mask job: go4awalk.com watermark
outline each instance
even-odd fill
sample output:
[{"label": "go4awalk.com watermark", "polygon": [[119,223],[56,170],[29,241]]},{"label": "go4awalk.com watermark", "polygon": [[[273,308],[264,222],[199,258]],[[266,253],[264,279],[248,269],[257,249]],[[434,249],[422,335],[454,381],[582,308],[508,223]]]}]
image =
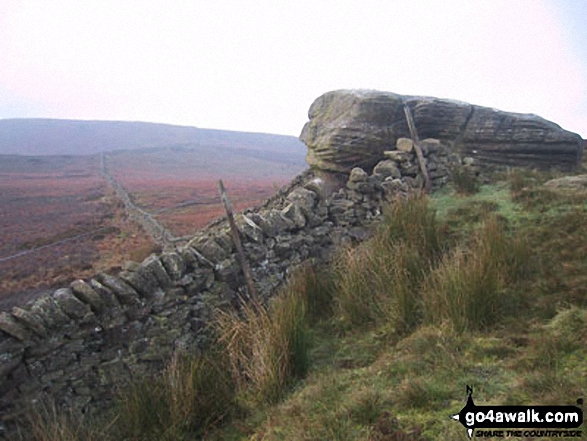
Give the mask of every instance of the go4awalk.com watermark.
[{"label": "go4awalk.com watermark", "polygon": [[470,439],[474,434],[476,438],[498,438],[513,437],[536,438],[582,438],[581,426],[583,422],[582,399],[577,399],[577,405],[543,406],[478,406],[474,403],[472,395],[473,391],[471,387],[467,386],[467,402],[464,408],[457,414],[450,416],[455,420],[461,423],[467,431]]}]

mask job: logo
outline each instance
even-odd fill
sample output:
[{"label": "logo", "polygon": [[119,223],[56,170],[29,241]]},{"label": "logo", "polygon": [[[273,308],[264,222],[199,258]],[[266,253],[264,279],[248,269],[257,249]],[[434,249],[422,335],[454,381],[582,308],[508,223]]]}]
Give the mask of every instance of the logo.
[{"label": "logo", "polygon": [[[552,406],[477,406],[472,397],[473,389],[467,385],[467,403],[459,413],[451,416],[451,418],[461,423],[466,429],[470,440],[474,434],[480,437],[506,437],[510,436],[527,437],[581,437],[582,430],[569,430],[579,428],[583,421],[583,412],[580,407],[583,403],[582,399],[577,400],[577,406],[566,405]],[[540,430],[526,430],[528,429],[542,429]]]}]

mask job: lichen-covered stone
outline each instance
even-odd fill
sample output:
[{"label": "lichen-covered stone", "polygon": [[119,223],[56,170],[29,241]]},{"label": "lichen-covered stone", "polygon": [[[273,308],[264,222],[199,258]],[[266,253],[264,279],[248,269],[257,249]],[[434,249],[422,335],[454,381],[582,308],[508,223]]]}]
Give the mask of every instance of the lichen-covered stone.
[{"label": "lichen-covered stone", "polygon": [[401,178],[401,173],[398,167],[396,162],[391,160],[383,160],[376,165],[373,170],[374,174],[378,174],[385,178],[386,177],[391,177],[395,179]]},{"label": "lichen-covered stone", "polygon": [[[192,246],[203,256],[209,261],[215,263],[224,259],[227,257],[228,253],[219,243],[212,238],[208,238],[198,243],[193,243]],[[173,264],[169,258],[167,258],[167,264],[162,255],[162,261],[166,269],[169,271],[168,265],[173,268]],[[175,270],[176,278],[180,271]],[[170,276],[173,277],[170,272]]]},{"label": "lichen-covered stone", "polygon": [[412,140],[408,138],[399,138],[396,142],[396,147],[397,151],[404,153],[410,153],[412,152],[414,147],[413,144]]},{"label": "lichen-covered stone", "polygon": [[297,203],[290,203],[281,211],[281,215],[286,219],[290,221],[298,228],[303,228],[306,224],[306,218],[302,210]]},{"label": "lichen-covered stone", "polygon": [[290,192],[285,199],[291,203],[296,203],[301,209],[305,213],[310,213],[316,205],[317,196],[315,192],[303,187],[299,187]]},{"label": "lichen-covered stone", "polygon": [[4,378],[21,364],[23,360],[24,354],[24,347],[15,345],[9,349],[5,349],[0,352],[0,378]]},{"label": "lichen-covered stone", "polygon": [[176,280],[180,279],[183,275],[186,268],[184,260],[181,257],[181,255],[175,252],[168,252],[161,255],[161,261],[168,274],[169,274],[172,280]]},{"label": "lichen-covered stone", "polygon": [[20,341],[24,341],[30,338],[30,334],[22,324],[17,323],[11,315],[5,312],[0,312],[0,330],[13,337]]},{"label": "lichen-covered stone", "polygon": [[95,291],[95,292],[99,294],[105,304],[107,308],[115,308],[120,307],[120,303],[118,299],[114,293],[108,288],[97,280],[93,279],[88,283]]},{"label": "lichen-covered stone", "polygon": [[259,225],[257,225],[249,216],[243,215],[238,218],[238,221],[236,221],[238,230],[244,235],[247,240],[252,241],[259,243],[263,243],[264,237],[263,232]]},{"label": "lichen-covered stone", "polygon": [[114,293],[121,305],[137,305],[139,302],[139,297],[137,292],[129,285],[120,279],[109,275],[104,273],[97,274],[98,281],[103,285]]},{"label": "lichen-covered stone", "polygon": [[103,312],[106,308],[106,304],[104,300],[89,284],[82,280],[80,279],[74,281],[69,285],[74,295],[83,302],[89,305],[94,312],[99,313]]},{"label": "lichen-covered stone", "polygon": [[12,316],[19,322],[24,324],[26,328],[30,330],[38,336],[41,337],[47,337],[47,330],[41,318],[33,313],[22,308],[15,306],[12,310]]},{"label": "lichen-covered stone", "polygon": [[31,307],[31,312],[42,318],[46,326],[51,329],[56,329],[70,322],[70,318],[59,308],[51,296],[44,295],[35,300]]},{"label": "lichen-covered stone", "polygon": [[278,235],[295,227],[295,223],[289,219],[285,218],[281,211],[273,209],[269,210],[259,223],[260,228],[262,229],[264,234],[269,237],[275,237]]},{"label": "lichen-covered stone", "polygon": [[82,302],[76,297],[75,297],[70,289],[66,288],[57,289],[53,294],[53,299],[58,306],[70,317],[74,319],[83,319],[87,314],[91,313],[89,305]]},{"label": "lichen-covered stone", "polygon": [[[162,264],[159,258],[155,255],[151,255],[142,262],[141,266],[144,270],[149,271],[152,275],[157,281],[160,287],[164,288],[172,285],[171,279]],[[189,249],[193,255],[193,253],[190,248],[186,248],[186,253]]]},{"label": "lichen-covered stone", "polygon": [[121,279],[137,291],[141,296],[146,298],[150,298],[158,287],[158,286],[154,280],[150,280],[148,272],[142,274],[137,271],[123,271],[118,274],[118,277]]}]

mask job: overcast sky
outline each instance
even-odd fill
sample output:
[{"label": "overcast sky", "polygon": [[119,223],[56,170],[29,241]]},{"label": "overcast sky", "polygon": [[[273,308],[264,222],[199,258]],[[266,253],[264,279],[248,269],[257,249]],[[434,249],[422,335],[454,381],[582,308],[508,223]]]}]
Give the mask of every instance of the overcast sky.
[{"label": "overcast sky", "polygon": [[363,0],[359,1],[195,0],[95,0],[0,0],[0,118],[33,117],[150,121],[212,128],[298,135],[307,118],[307,110],[314,99],[328,90],[347,88],[369,88],[407,94],[452,98],[505,110],[538,114],[587,137],[587,0]]}]

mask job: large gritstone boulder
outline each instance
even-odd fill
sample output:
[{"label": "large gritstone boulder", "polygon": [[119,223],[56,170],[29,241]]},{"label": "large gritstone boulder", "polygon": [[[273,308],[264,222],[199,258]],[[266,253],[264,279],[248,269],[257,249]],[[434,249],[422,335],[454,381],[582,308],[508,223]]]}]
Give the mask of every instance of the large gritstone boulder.
[{"label": "large gritstone boulder", "polygon": [[395,149],[397,138],[410,137],[403,109],[404,104],[410,107],[420,138],[437,138],[463,156],[474,157],[478,164],[539,167],[557,167],[564,170],[574,169],[581,163],[583,152],[583,140],[579,135],[564,130],[556,124],[535,115],[505,112],[457,101],[427,97],[404,96],[387,92],[356,90],[340,90],[326,93],[315,100],[309,111],[309,120],[303,128],[300,138],[308,147],[307,162],[312,168],[333,172],[349,173],[356,166],[369,170],[384,158],[383,152]]}]

